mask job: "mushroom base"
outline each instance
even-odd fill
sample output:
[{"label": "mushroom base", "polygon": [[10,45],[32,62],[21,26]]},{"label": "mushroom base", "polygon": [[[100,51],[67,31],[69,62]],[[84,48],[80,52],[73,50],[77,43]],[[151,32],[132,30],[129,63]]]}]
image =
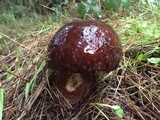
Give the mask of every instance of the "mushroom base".
[{"label": "mushroom base", "polygon": [[93,74],[88,75],[88,74],[72,73],[59,73],[57,77],[54,81],[54,84],[57,89],[58,87],[58,89],[65,99],[67,103],[68,101],[70,104],[74,104],[78,102],[89,93],[92,85],[95,80],[92,79],[94,79]]}]

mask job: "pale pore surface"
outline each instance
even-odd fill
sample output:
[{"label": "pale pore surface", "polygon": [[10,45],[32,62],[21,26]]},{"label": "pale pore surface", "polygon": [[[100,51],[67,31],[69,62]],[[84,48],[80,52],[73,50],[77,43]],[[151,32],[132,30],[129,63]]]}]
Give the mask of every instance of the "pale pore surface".
[{"label": "pale pore surface", "polygon": [[78,86],[79,87],[81,85],[83,80],[80,73],[75,73],[71,75],[67,80],[67,82],[65,88],[70,92],[72,92],[76,90]]}]

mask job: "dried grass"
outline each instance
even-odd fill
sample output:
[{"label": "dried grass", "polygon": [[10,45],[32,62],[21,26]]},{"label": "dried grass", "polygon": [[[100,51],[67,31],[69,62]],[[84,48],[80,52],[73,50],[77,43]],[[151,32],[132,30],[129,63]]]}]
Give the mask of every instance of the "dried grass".
[{"label": "dried grass", "polygon": [[[20,56],[16,57],[14,51],[9,54],[1,57],[2,68],[0,72],[1,76],[1,80],[2,86],[5,90],[5,101],[3,115],[3,120],[20,120],[26,118],[33,120],[104,120],[106,119],[101,112],[105,113],[106,116],[111,120],[119,120],[118,116],[109,108],[99,108],[99,110],[94,106],[90,103],[98,103],[96,102],[105,103],[111,105],[120,105],[123,109],[125,114],[122,120],[158,120],[160,115],[160,66],[154,66],[150,64],[143,62],[139,62],[134,59],[137,52],[141,50],[147,51],[155,45],[160,44],[159,41],[145,45],[139,45],[135,44],[131,46],[124,47],[124,53],[123,58],[118,69],[108,74],[106,73],[98,73],[97,83],[92,89],[91,93],[82,101],[72,106],[71,105],[67,107],[63,105],[63,97],[59,95],[55,87],[51,84],[49,84],[48,76],[55,75],[45,67],[40,73],[36,79],[34,87],[30,91],[28,101],[25,101],[25,89],[26,83],[30,81],[34,77],[35,72],[42,62],[46,59],[45,55],[47,46],[54,33],[53,31],[47,35],[43,36],[37,36],[34,41],[28,41],[19,46]],[[4,64],[8,66],[11,69],[4,68]],[[132,51],[132,48],[136,48],[136,50]],[[18,64],[19,68],[15,68]],[[134,66],[136,63],[136,67]]]}]

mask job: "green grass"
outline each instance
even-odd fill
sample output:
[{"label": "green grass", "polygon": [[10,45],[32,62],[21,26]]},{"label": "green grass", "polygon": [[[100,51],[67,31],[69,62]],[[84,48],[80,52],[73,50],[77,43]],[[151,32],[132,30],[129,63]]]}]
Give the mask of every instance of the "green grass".
[{"label": "green grass", "polygon": [[2,117],[3,113],[2,115],[3,111],[3,107],[4,103],[3,105],[4,101],[4,89],[0,89],[0,120],[2,120]]},{"label": "green grass", "polygon": [[7,54],[13,51],[17,48],[17,43],[19,45],[25,41],[32,41],[35,39],[34,37],[39,35],[42,34],[44,35],[48,33],[47,31],[52,29],[52,26],[53,22],[57,22],[57,20],[58,18],[51,15],[39,15],[36,13],[31,11],[29,12],[25,12],[25,9],[21,9],[21,11],[19,11],[20,16],[17,15],[12,9],[6,11],[4,8],[3,12],[0,13],[0,50],[0,54]]},{"label": "green grass", "polygon": [[[29,13],[29,15],[25,15],[24,17],[20,18],[16,18],[14,14],[10,13],[4,13],[0,14],[0,21],[1,19],[0,25],[2,29],[1,28],[1,32],[2,32],[8,35],[13,35],[9,37],[18,37],[22,38],[21,37],[25,38],[29,36],[30,36],[31,33],[29,32],[35,31],[41,29],[42,26],[49,24],[51,24],[52,21],[49,21],[50,18],[47,18],[50,16],[43,16],[37,15],[37,14],[33,12],[34,13]],[[47,19],[47,23],[46,21]]]},{"label": "green grass", "polygon": [[143,44],[158,40],[160,39],[160,28],[159,30],[160,25],[158,21],[150,20],[151,21],[147,20],[138,18],[134,19],[130,18],[126,18],[124,21],[127,23],[123,26],[123,28],[120,32],[122,43],[123,41],[126,44],[128,44],[132,42],[133,43]]}]

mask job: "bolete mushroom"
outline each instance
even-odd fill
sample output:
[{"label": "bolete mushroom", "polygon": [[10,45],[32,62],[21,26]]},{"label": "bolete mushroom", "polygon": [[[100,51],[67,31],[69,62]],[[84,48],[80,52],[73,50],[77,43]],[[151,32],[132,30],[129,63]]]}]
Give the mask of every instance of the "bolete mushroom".
[{"label": "bolete mushroom", "polygon": [[62,94],[66,99],[71,104],[77,103],[80,99],[88,93],[92,85],[95,80],[95,71],[104,71],[109,72],[117,68],[119,64],[120,60],[122,56],[122,50],[120,42],[118,36],[111,26],[103,22],[91,20],[92,21],[75,21],[67,24],[58,30],[50,42],[48,48],[48,64],[49,68],[55,71],[59,71],[58,76],[55,80],[53,80],[55,85]]}]

